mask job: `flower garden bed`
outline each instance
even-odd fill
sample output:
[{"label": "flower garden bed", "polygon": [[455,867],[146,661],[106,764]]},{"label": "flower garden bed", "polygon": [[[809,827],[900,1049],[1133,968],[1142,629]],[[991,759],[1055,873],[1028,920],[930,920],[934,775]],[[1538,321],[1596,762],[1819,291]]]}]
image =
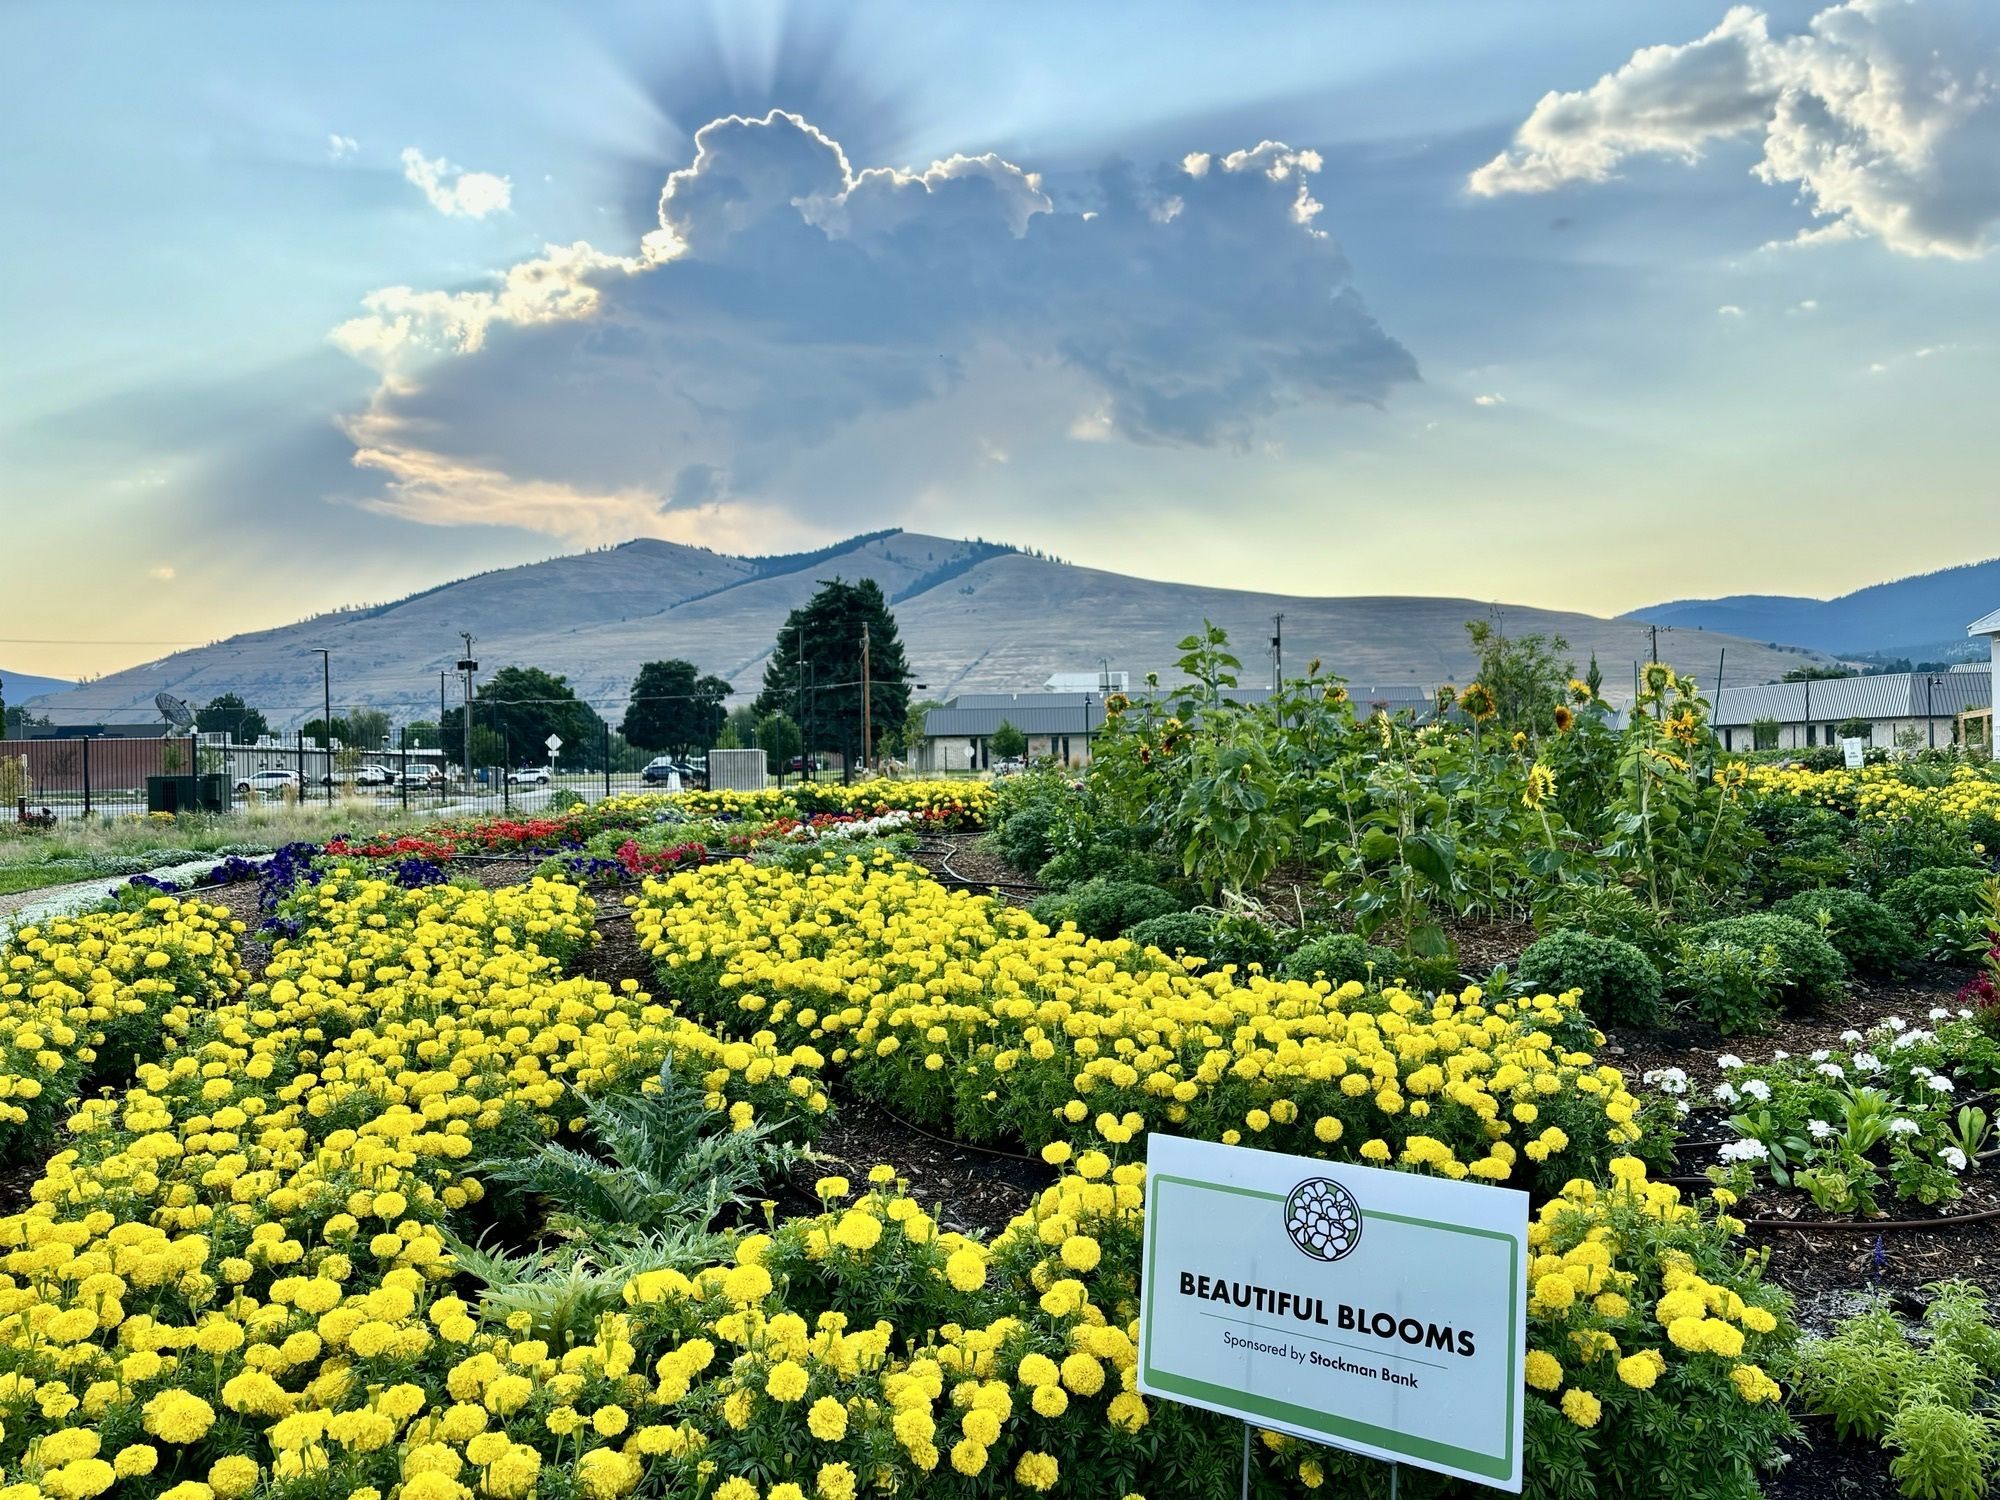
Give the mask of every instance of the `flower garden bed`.
[{"label": "flower garden bed", "polygon": [[[2000,1290],[2000,1219],[1957,1231],[1831,1237],[1744,1222],[1800,1213],[1805,1190],[1675,1137],[1741,1140],[1744,1102],[1779,1107],[1773,1138],[1820,1141],[1841,1084],[1876,1077],[1902,1115],[1845,1159],[1852,1180],[1817,1215],[1896,1214],[1899,1192],[1960,1213],[1996,1196],[1976,1145],[1961,1173],[1935,1164],[2000,1078],[2000,1056],[1954,999],[1964,968],[1840,992],[1831,1040],[1810,1013],[1700,1052],[1653,1031],[1597,1025],[1582,991],[1468,976],[1305,976],[1255,962],[1218,964],[1036,917],[928,874],[908,857],[984,817],[988,795],[960,784],[857,788],[832,807],[694,794],[290,851],[223,890],[130,892],[111,908],[15,937],[0,1003],[0,1091],[15,1158],[45,1158],[28,1200],[0,1205],[0,1500],[247,1500],[610,1500],[628,1494],[722,1500],[832,1500],[886,1493],[1233,1496],[1240,1428],[1136,1393],[1133,1360],[1146,1133],[1158,1129],[1529,1190],[1534,1203],[1527,1399],[1530,1495],[1826,1495],[1887,1473],[1880,1449],[1836,1434],[1786,1392],[1802,1366],[1797,1331],[1832,1332],[1851,1298],[1962,1276]],[[1268,1433],[1252,1451],[1257,1494],[1375,1493],[1376,1467]],[[1470,1492],[1407,1471],[1409,1495]],[[1640,1077],[1678,1066],[1700,1097]]]}]

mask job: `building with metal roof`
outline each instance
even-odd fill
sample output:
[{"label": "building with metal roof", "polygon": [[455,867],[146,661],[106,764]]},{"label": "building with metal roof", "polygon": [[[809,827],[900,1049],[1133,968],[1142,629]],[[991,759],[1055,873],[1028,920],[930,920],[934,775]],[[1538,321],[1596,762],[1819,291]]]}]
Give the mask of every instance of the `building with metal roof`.
[{"label": "building with metal roof", "polygon": [[2000,700],[2000,610],[1996,610],[1968,625],[1968,637],[1986,637],[1989,643],[1989,663],[1987,672],[1989,695],[1983,715],[1976,710],[1967,712],[1965,723],[1968,731],[1975,734],[1983,728],[1989,755],[2000,760],[2000,734],[1994,733],[1994,707]]},{"label": "building with metal roof", "polygon": [[1992,709],[1994,679],[1982,664],[1977,669],[1886,674],[1724,688],[1713,694],[1712,719],[1726,749],[1803,749],[1836,744],[1843,724],[1867,723],[1866,740],[1872,747],[1914,749],[1955,744],[1962,714]]}]

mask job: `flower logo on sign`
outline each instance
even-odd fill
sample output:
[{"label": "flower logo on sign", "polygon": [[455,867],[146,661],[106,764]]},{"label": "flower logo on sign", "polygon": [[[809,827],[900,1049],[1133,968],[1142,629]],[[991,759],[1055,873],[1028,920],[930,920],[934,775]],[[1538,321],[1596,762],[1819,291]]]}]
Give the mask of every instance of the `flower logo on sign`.
[{"label": "flower logo on sign", "polygon": [[1357,1249],[1364,1224],[1357,1200],[1343,1185],[1329,1178],[1311,1178],[1297,1184],[1285,1202],[1285,1228],[1292,1241],[1303,1253],[1317,1260],[1333,1263]]}]

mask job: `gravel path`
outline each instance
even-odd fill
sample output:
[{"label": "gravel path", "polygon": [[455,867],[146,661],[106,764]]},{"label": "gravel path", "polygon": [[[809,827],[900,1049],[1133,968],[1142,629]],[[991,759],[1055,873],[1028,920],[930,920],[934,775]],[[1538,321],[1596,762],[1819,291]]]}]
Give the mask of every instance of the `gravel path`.
[{"label": "gravel path", "polygon": [[[133,875],[119,875],[0,896],[0,943],[5,941],[18,928],[88,908],[107,897],[130,881]],[[161,879],[180,881],[206,873],[222,862],[222,857],[203,857],[192,860],[161,866],[145,873]]]}]

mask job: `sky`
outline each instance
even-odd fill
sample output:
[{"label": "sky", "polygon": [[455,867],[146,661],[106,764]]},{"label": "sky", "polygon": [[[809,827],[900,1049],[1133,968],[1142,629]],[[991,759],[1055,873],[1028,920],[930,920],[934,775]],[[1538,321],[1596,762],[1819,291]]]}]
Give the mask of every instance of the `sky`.
[{"label": "sky", "polygon": [[496,567],[649,535],[741,553],[789,552],[883,526],[1002,540],[1137,575],[1301,594],[1439,594],[1613,613],[1669,598],[1746,592],[1824,595],[2000,552],[1992,501],[2000,372],[2000,9],[1978,0],[1593,5],[1565,0],[1330,0],[1309,4],[463,4],[13,3],[0,21],[0,520],[0,664],[71,677]]}]

